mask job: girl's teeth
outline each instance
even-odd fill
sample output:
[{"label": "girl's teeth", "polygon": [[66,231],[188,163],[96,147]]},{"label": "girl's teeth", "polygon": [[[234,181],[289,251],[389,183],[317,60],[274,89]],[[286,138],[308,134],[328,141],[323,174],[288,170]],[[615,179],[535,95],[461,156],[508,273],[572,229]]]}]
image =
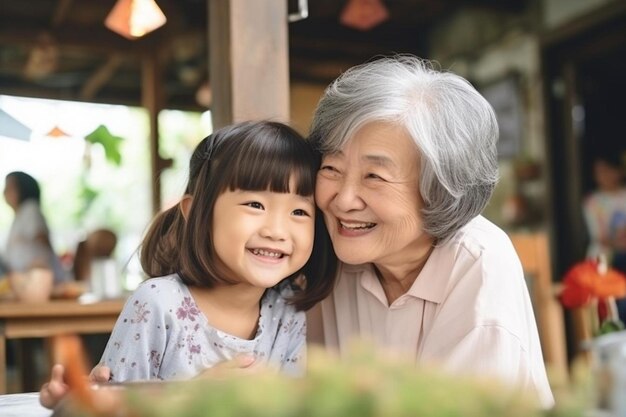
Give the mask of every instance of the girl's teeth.
[{"label": "girl's teeth", "polygon": [[253,249],[252,252],[253,254],[262,256],[278,258],[282,257],[282,253],[278,252],[274,252],[260,249]]}]

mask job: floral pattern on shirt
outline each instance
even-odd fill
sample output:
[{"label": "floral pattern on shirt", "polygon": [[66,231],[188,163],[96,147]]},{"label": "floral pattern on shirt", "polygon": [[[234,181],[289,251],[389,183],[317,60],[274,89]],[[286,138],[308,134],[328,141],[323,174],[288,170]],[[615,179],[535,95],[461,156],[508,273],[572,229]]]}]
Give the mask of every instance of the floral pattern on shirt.
[{"label": "floral pattern on shirt", "polygon": [[135,315],[133,319],[131,319],[131,323],[147,323],[148,321],[147,317],[150,313],[150,310],[147,309],[147,302],[141,303],[137,299],[133,304],[135,308]]},{"label": "floral pattern on shirt", "polygon": [[188,318],[191,321],[195,321],[200,312],[196,304],[192,301],[191,297],[184,297],[183,302],[182,300],[181,305],[177,310],[176,316],[179,320],[183,320]]},{"label": "floral pattern on shirt", "polygon": [[140,285],[127,302],[116,324],[100,362],[111,368],[114,382],[154,379],[180,379],[194,377],[205,369],[243,353],[254,354],[259,362],[273,365],[288,374],[301,375],[306,347],[305,339],[306,325],[304,313],[295,311],[294,307],[286,303],[284,298],[293,293],[286,282],[277,288],[268,289],[262,300],[257,333],[252,340],[242,339],[225,333],[212,327],[195,302],[190,292],[177,275],[158,278],[152,278]]}]

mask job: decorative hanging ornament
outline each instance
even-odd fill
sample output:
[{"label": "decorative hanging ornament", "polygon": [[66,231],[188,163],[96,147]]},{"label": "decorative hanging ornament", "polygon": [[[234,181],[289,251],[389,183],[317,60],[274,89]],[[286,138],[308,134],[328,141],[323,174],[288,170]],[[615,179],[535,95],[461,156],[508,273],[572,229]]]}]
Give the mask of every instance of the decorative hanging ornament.
[{"label": "decorative hanging ornament", "polygon": [[167,19],[154,0],[118,0],[117,2],[105,20],[105,26],[111,30],[131,40],[139,38],[153,31],[166,23]]}]

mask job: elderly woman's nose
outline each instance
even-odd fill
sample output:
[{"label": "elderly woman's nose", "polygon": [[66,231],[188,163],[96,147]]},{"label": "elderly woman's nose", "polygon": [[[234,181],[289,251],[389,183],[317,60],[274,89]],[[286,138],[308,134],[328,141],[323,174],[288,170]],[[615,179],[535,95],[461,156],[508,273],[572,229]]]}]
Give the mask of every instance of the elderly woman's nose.
[{"label": "elderly woman's nose", "polygon": [[345,179],[338,183],[333,200],[334,205],[339,209],[343,211],[357,210],[365,207],[365,204],[360,194],[360,186],[356,181]]}]

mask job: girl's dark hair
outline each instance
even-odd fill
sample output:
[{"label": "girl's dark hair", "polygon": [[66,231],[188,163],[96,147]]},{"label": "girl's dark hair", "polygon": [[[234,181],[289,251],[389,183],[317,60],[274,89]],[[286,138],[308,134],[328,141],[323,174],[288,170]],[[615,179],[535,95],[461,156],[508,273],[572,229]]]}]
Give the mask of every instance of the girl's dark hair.
[{"label": "girl's dark hair", "polygon": [[[310,196],[314,194],[316,174],[320,165],[321,157],[303,137],[290,127],[276,122],[265,121],[240,123],[221,129],[199,142],[190,159],[189,178],[186,193],[193,197],[187,221],[183,217],[179,204],[156,216],[142,243],[141,261],[144,271],[152,277],[178,273],[186,285],[210,288],[219,285],[230,285],[236,283],[219,274],[215,267],[216,261],[212,231],[214,205],[219,195],[227,190],[270,191],[284,193],[292,191],[303,196]],[[306,280],[301,291],[297,291],[291,301],[299,310],[307,310],[327,296],[333,288],[337,262],[321,212],[316,207],[315,224],[315,235],[312,255],[303,268],[287,278],[292,281],[303,274]],[[290,190],[288,184],[293,177],[296,181],[296,190]]]},{"label": "girl's dark hair", "polygon": [[30,199],[40,202],[40,189],[37,181],[33,177],[26,173],[19,171],[15,171],[7,174],[6,178],[12,178],[19,194],[18,201],[19,206],[24,202]]}]

